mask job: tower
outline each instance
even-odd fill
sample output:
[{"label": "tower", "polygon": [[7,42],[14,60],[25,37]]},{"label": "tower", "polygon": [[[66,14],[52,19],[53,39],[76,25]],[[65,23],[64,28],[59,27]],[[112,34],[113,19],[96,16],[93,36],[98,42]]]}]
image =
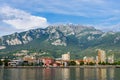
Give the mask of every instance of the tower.
[{"label": "tower", "polygon": [[100,63],[105,62],[106,62],[106,54],[104,50],[98,49],[98,62],[102,62]]}]

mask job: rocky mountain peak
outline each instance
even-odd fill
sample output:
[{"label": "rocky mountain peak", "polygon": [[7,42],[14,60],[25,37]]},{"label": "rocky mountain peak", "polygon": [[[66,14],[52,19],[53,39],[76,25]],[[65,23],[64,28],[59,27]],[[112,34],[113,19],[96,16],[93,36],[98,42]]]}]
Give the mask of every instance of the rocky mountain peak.
[{"label": "rocky mountain peak", "polygon": [[86,48],[97,45],[100,45],[110,42],[110,41],[114,43],[112,44],[116,44],[119,43],[120,37],[119,38],[120,34],[118,33],[113,32],[115,33],[109,32],[108,33],[104,32],[101,31],[96,29],[93,27],[89,27],[80,25],[66,24],[64,25],[51,25],[44,29],[34,29],[26,31],[19,33],[15,33],[10,35],[2,36],[0,39],[0,44],[1,48],[0,49],[4,49],[8,47],[6,46],[27,45],[32,45],[36,46],[36,45],[40,46],[39,44],[43,43],[41,44],[45,45],[43,44],[48,44],[54,46],[61,46],[68,47],[72,45],[73,46],[80,46],[78,47],[84,49]]}]

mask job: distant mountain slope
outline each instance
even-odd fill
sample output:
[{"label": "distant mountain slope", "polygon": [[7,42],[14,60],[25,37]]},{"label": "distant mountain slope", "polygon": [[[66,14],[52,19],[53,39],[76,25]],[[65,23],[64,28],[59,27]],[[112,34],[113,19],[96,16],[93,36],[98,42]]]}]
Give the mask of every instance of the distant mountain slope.
[{"label": "distant mountain slope", "polygon": [[9,53],[14,52],[16,51],[25,49],[30,50],[34,50],[38,51],[40,50],[48,52],[53,56],[55,57],[60,56],[60,54],[64,53],[69,51],[74,54],[74,53],[80,55],[80,56],[87,53],[83,53],[90,49],[95,51],[91,51],[87,52],[91,54],[96,51],[95,50],[95,49],[100,48],[106,49],[107,50],[111,49],[114,50],[119,51],[120,43],[120,32],[103,32],[94,28],[95,27],[89,27],[78,25],[53,25],[55,26],[50,26],[44,29],[35,29],[19,33],[15,33],[10,35],[2,36],[0,39],[0,53]]}]

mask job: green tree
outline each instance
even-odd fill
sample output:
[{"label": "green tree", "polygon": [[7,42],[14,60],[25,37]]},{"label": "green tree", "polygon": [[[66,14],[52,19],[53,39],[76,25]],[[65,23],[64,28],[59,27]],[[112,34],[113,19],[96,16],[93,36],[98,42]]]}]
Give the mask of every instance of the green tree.
[{"label": "green tree", "polygon": [[70,60],[69,65],[73,66],[77,64],[76,63],[75,61],[71,61]]},{"label": "green tree", "polygon": [[90,61],[89,65],[95,65],[95,63],[91,62]]},{"label": "green tree", "polygon": [[82,61],[81,60],[80,65],[84,65],[84,61]]},{"label": "green tree", "polygon": [[10,60],[6,59],[4,61],[4,65],[7,66],[8,66],[8,62],[10,62]]},{"label": "green tree", "polygon": [[106,63],[104,62],[100,62],[97,64],[102,65],[106,65]]},{"label": "green tree", "polygon": [[39,66],[43,66],[45,64],[43,62],[39,62]]},{"label": "green tree", "polygon": [[102,65],[106,65],[106,63],[104,62],[102,62]]},{"label": "green tree", "polygon": [[0,67],[3,63],[0,59]]},{"label": "green tree", "polygon": [[97,63],[100,65],[101,65],[101,62]]},{"label": "green tree", "polygon": [[118,65],[120,65],[120,61],[119,61],[115,63]]}]

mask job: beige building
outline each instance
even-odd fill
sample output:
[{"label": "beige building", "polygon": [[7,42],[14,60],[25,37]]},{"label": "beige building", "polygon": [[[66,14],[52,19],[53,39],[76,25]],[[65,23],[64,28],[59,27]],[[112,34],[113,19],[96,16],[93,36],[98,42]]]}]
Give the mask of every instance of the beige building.
[{"label": "beige building", "polygon": [[98,62],[102,62],[100,63],[105,62],[106,62],[106,54],[104,50],[98,49]]},{"label": "beige building", "polygon": [[36,58],[32,56],[28,55],[23,57],[23,61],[28,61],[30,63],[34,63],[36,60]]},{"label": "beige building", "polygon": [[95,62],[94,57],[90,57],[84,56],[86,57],[83,57],[84,64],[90,63],[90,62],[94,63]]},{"label": "beige building", "polygon": [[70,53],[69,52],[67,53],[62,55],[62,60],[70,60]]}]

